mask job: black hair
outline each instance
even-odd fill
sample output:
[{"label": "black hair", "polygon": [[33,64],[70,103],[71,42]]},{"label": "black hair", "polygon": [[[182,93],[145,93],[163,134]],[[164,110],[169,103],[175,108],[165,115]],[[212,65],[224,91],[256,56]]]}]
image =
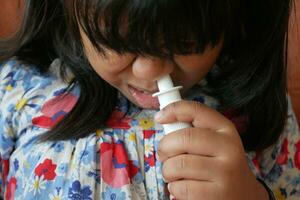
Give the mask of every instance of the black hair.
[{"label": "black hair", "polygon": [[246,150],[261,150],[273,144],[278,138],[283,130],[287,113],[286,84],[286,36],[291,0],[182,0],[42,0],[27,0],[25,3],[23,24],[18,33],[8,40],[0,42],[0,62],[14,55],[24,61],[35,64],[43,72],[47,71],[52,60],[58,57],[62,61],[61,74],[64,78],[67,68],[76,76],[71,85],[78,84],[81,92],[78,102],[69,114],[59,123],[49,131],[43,135],[42,140],[60,140],[84,137],[103,126],[113,110],[117,99],[117,91],[96,74],[85,57],[79,30],[80,25],[98,52],[105,55],[104,47],[113,50],[120,54],[128,52],[140,55],[151,55],[171,59],[174,54],[202,53],[208,45],[216,46],[220,41],[224,42],[224,48],[218,61],[219,69],[209,73],[207,77],[208,83],[207,91],[219,99],[222,104],[220,110],[234,109],[239,110],[239,114],[246,116],[248,120],[246,129],[241,135]]}]

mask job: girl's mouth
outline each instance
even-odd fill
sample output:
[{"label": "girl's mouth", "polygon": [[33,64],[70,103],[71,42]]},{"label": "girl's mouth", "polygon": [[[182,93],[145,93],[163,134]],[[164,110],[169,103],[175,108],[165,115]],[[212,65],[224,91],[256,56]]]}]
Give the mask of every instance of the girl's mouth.
[{"label": "girl's mouth", "polygon": [[128,86],[129,92],[130,92],[132,97],[133,97],[137,104],[143,108],[153,109],[157,109],[159,108],[159,104],[158,99],[157,97],[152,97],[152,95],[157,91],[153,92],[150,92],[145,90],[139,89],[136,88],[136,87],[129,85]]}]

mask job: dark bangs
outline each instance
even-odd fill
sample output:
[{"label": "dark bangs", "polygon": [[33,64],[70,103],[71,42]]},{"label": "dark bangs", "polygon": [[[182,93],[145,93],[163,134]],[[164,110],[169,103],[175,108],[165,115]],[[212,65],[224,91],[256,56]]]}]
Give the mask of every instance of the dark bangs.
[{"label": "dark bangs", "polygon": [[[210,0],[132,0],[84,0],[80,1],[73,1],[73,5],[71,9],[71,16],[76,16],[82,28],[85,32],[92,43],[98,51],[104,53],[104,48],[111,49],[119,53],[129,52],[130,53],[151,55],[161,57],[171,56],[174,54],[202,53],[207,45],[215,46],[219,42],[221,38],[230,35],[229,30],[232,30],[233,17],[234,13],[231,5],[228,1]],[[77,23],[75,17],[72,21]]]}]

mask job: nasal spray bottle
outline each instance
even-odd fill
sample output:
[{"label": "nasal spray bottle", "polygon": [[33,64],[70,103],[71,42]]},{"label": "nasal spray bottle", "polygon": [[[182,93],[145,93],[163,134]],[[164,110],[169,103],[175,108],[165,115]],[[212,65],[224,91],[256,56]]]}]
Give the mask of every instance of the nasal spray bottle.
[{"label": "nasal spray bottle", "polygon": [[[170,76],[166,75],[167,76],[162,77],[157,83],[159,90],[160,91],[152,95],[155,97],[157,96],[160,104],[160,110],[164,108],[168,105],[175,102],[182,100],[179,90],[183,87],[182,86],[178,86],[174,87],[173,83]],[[176,122],[168,124],[163,124],[163,127],[166,134],[185,128],[191,127],[191,125],[187,123],[183,122]],[[170,196],[171,200],[175,199],[171,194]]]},{"label": "nasal spray bottle", "polygon": [[[160,91],[152,95],[155,97],[157,96],[160,104],[160,111],[168,105],[175,102],[182,100],[179,91],[182,87],[183,86],[178,86],[174,87],[173,83],[169,75],[167,75],[158,80],[157,83],[159,90]],[[191,125],[187,123],[183,122],[173,122],[175,123],[165,124],[163,126],[164,130],[166,134],[185,128],[191,127]]]}]

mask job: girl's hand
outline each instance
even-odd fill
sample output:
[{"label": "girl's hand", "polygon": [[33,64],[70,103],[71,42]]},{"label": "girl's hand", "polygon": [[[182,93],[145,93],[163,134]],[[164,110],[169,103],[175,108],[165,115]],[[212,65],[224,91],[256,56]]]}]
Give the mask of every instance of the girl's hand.
[{"label": "girl's hand", "polygon": [[196,102],[188,101],[179,101],[168,106],[157,114],[155,118],[157,122],[164,124],[178,121],[191,123],[193,127],[179,130],[166,135],[160,142],[157,153],[159,158],[163,163],[162,173],[165,180],[168,184],[169,192],[177,199],[181,200],[185,199],[190,200],[254,200],[267,200],[268,196],[263,186],[258,182],[248,166],[245,152],[239,135],[233,123],[216,111],[206,106]]}]

